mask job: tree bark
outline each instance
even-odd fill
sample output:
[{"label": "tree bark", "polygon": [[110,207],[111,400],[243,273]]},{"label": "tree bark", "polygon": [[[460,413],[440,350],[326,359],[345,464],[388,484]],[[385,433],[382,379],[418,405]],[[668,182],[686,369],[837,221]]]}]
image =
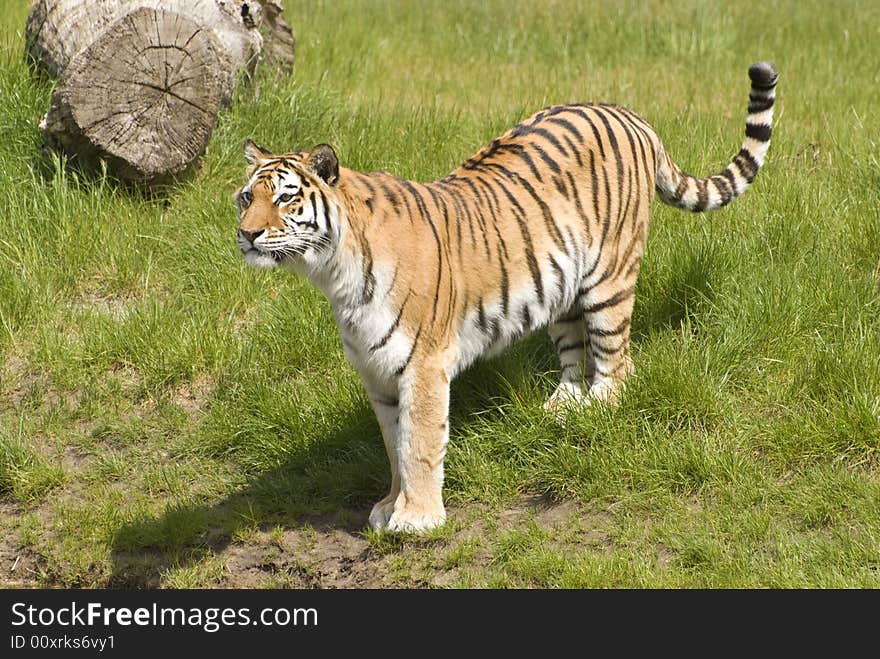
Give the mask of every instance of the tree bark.
[{"label": "tree bark", "polygon": [[28,56],[47,73],[61,78],[51,97],[49,110],[41,125],[48,143],[87,165],[104,160],[114,175],[150,185],[163,183],[186,172],[206,149],[220,106],[232,102],[238,80],[253,76],[260,60],[265,68],[288,74],[293,66],[294,38],[282,16],[280,0],[249,0],[241,3],[228,0],[37,0],[31,9],[26,28]]}]

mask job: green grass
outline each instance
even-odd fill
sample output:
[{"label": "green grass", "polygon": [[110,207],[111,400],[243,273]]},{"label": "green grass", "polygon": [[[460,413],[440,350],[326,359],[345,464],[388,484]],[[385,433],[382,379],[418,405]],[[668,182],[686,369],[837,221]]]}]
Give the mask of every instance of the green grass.
[{"label": "green grass", "polygon": [[[32,74],[22,59],[27,1],[15,0],[0,19],[0,461],[0,557],[23,558],[13,583],[41,586],[277,587],[286,586],[763,588],[880,587],[880,85],[880,5],[781,0],[737,5],[696,2],[545,2],[288,2],[287,15],[297,38],[297,63],[291,79],[261,81],[259,96],[246,91],[223,113],[198,172],[159,196],[148,197],[103,175],[82,175],[57,157],[43,158],[39,127],[53,84]],[[326,301],[305,282],[284,273],[248,270],[236,252],[231,194],[245,174],[240,144],[248,137],[279,151],[331,142],[345,166],[427,180],[440,177],[514,122],[549,103],[596,100],[625,103],[650,120],[681,167],[698,174],[714,173],[739,149],[747,99],[747,66],[765,58],[780,68],[777,120],[767,165],[750,192],[725,210],[706,216],[687,215],[657,203],[635,301],[633,355],[637,371],[618,407],[576,414],[562,427],[540,411],[558,369],[548,338],[537,333],[490,362],[480,363],[454,382],[446,496],[452,512],[448,526],[424,538],[366,532],[365,513],[388,486],[389,472],[377,426],[356,375],[346,363]],[[1,586],[11,566],[0,565]]]}]

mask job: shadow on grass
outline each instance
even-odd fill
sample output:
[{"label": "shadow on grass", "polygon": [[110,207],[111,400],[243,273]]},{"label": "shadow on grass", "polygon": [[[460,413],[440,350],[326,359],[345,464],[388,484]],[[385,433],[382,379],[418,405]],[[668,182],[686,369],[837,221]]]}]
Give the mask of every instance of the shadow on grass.
[{"label": "shadow on grass", "polygon": [[[334,431],[309,443],[278,467],[250,476],[245,486],[216,502],[172,505],[159,515],[143,517],[119,527],[112,538],[110,587],[137,588],[156,588],[162,586],[164,575],[171,570],[194,566],[211,555],[221,553],[225,548],[253,530],[267,532],[277,527],[288,530],[306,527],[320,533],[340,531],[360,538],[367,528],[367,518],[373,503],[386,494],[390,483],[390,470],[377,423],[370,406],[359,404],[350,410]],[[479,364],[458,378],[453,385],[453,405],[451,415],[453,425],[465,424],[470,415],[484,409],[488,401],[506,399],[511,386],[528,386],[519,378],[526,377],[536,364],[528,353],[538,351],[550,356],[549,341],[534,336],[502,365],[495,363]]]},{"label": "shadow on grass", "polygon": [[68,187],[87,194],[94,194],[99,191],[110,195],[147,203],[163,208],[169,207],[174,199],[187,184],[194,179],[203,158],[199,158],[180,174],[148,183],[124,178],[113,173],[112,165],[95,154],[90,156],[86,152],[70,155],[43,142],[39,142],[39,155],[30,165],[36,179],[47,185],[58,179],[63,180]]},{"label": "shadow on grass", "polygon": [[278,526],[287,529],[308,526],[319,532],[337,528],[356,535],[364,529],[372,499],[379,499],[388,477],[384,448],[370,408],[364,406],[353,410],[334,433],[312,442],[308,449],[300,450],[278,467],[248,477],[243,487],[214,502],[171,505],[159,515],[137,519],[118,528],[112,540],[112,573],[109,586],[158,588],[166,571],[196,564],[213,553],[220,553],[242,533],[254,530],[266,531]]},{"label": "shadow on grass", "polygon": [[632,325],[631,339],[635,344],[656,332],[666,329],[678,329],[685,323],[692,323],[702,311],[711,306],[715,298],[715,292],[712,286],[712,278],[723,268],[714,245],[698,244],[687,249],[679,256],[678,265],[669,273],[650,279],[652,273],[645,272],[639,281]]}]

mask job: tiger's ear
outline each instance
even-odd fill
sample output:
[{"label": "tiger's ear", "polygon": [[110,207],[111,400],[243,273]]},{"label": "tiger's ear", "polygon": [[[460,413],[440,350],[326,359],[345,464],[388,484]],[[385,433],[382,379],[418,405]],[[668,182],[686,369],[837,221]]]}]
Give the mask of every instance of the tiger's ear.
[{"label": "tiger's ear", "polygon": [[272,156],[271,152],[260,146],[248,138],[245,142],[243,146],[245,158],[250,166],[257,167],[261,165]]},{"label": "tiger's ear", "polygon": [[306,166],[332,187],[338,182],[339,176],[339,167],[337,157],[332,147],[323,143],[314,147],[310,153],[306,161]]}]

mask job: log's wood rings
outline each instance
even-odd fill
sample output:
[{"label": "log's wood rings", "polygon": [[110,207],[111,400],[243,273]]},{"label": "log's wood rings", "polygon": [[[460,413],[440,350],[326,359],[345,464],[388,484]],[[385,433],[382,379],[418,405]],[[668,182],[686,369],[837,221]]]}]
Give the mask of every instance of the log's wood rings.
[{"label": "log's wood rings", "polygon": [[222,99],[222,69],[212,33],[177,13],[159,9],[140,8],[115,22],[91,44],[72,59],[53,97],[52,109],[68,118],[64,130],[81,136],[99,156],[114,160],[114,168],[124,177],[147,182],[182,173],[206,149]]}]

